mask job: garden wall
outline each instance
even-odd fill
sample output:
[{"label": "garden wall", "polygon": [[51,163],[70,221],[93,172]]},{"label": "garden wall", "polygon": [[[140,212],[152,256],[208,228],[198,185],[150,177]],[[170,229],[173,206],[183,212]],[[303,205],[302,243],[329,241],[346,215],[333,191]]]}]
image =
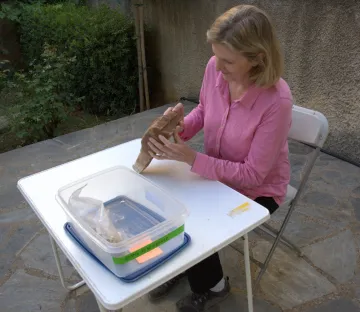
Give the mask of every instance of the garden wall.
[{"label": "garden wall", "polygon": [[261,0],[257,1],[211,0],[145,0],[146,23],[151,29],[151,37],[147,38],[148,45],[149,73],[152,84],[153,103],[167,103],[179,100],[180,97],[197,97],[206,63],[211,55],[211,49],[206,42],[205,35],[207,29],[216,17],[230,7],[242,3],[248,3],[257,5],[264,9],[274,18],[285,53],[286,63],[285,78],[291,86],[296,104],[318,110],[325,114],[329,121],[331,132],[326,148],[355,160],[360,161],[360,10],[360,1],[352,0],[343,1],[333,0]]}]

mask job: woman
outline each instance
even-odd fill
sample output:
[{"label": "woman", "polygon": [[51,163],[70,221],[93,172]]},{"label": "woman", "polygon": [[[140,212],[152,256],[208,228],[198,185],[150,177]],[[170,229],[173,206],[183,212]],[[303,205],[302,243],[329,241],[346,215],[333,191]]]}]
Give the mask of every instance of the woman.
[{"label": "woman", "polygon": [[[158,142],[152,139],[149,143],[151,156],[159,160],[168,159],[184,162],[191,166],[191,171],[203,177],[220,181],[259,203],[268,209],[271,215],[284,200],[290,177],[287,137],[291,125],[292,107],[292,95],[287,83],[281,78],[283,62],[279,44],[272,25],[266,13],[256,7],[248,5],[239,5],[226,12],[217,19],[207,33],[207,38],[212,47],[214,55],[207,64],[200,94],[200,103],[191,113],[186,116],[177,129],[174,144],[160,135]],[[204,311],[225,298],[229,294],[230,288],[228,279],[224,277],[218,253],[216,253],[190,269],[186,273],[193,293],[176,303],[180,311]],[[204,129],[204,143],[206,154],[197,152],[184,144],[202,129]],[[166,295],[179,280],[180,276],[150,292],[150,299],[155,300]],[[172,109],[184,112],[182,104],[178,104]]]}]

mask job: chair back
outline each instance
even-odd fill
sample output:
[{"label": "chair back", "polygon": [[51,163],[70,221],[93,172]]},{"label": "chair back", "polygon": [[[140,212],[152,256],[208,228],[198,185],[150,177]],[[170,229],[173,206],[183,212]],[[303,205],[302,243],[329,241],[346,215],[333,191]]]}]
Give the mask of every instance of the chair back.
[{"label": "chair back", "polygon": [[298,106],[293,105],[292,114],[292,123],[288,138],[317,147],[323,147],[328,135],[329,129],[327,118],[321,113],[313,110]]}]

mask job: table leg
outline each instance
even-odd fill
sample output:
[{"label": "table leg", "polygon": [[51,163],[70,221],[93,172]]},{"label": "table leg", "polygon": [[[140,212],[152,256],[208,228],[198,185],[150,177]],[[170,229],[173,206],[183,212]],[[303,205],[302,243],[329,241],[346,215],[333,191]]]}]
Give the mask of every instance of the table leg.
[{"label": "table leg", "polygon": [[[113,312],[109,310],[108,310],[104,307],[103,306],[96,298],[99,309],[100,312]],[[120,310],[112,311],[115,312],[122,312],[123,309],[118,309]]]},{"label": "table leg", "polygon": [[69,286],[66,285],[64,279],[63,271],[62,268],[58,251],[57,245],[55,241],[49,233],[51,243],[57,266],[62,286],[66,289],[70,291],[74,290],[84,285],[85,283],[83,280],[73,285]]},{"label": "table leg", "polygon": [[249,312],[253,312],[253,303],[252,286],[251,273],[251,269],[249,253],[249,245],[248,236],[246,233],[244,236],[244,247],[245,267],[246,277],[247,291],[248,311]]}]

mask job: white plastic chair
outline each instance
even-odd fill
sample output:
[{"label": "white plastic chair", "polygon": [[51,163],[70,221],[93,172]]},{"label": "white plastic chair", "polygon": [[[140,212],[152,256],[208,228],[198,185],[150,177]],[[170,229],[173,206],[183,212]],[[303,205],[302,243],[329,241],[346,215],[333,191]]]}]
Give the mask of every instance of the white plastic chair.
[{"label": "white plastic chair", "polygon": [[327,138],[329,130],[327,118],[322,113],[305,108],[293,105],[292,124],[288,138],[306,145],[313,147],[314,151],[309,155],[298,189],[296,189],[290,185],[288,185],[286,199],[279,209],[289,209],[279,231],[266,224],[257,228],[274,237],[275,240],[269,253],[265,261],[261,266],[261,270],[254,284],[254,290],[258,285],[267,268],[279,241],[296,251],[300,257],[302,255],[302,251],[287,239],[282,236],[287,224],[296,205],[303,192],[305,186],[316,160]]}]

